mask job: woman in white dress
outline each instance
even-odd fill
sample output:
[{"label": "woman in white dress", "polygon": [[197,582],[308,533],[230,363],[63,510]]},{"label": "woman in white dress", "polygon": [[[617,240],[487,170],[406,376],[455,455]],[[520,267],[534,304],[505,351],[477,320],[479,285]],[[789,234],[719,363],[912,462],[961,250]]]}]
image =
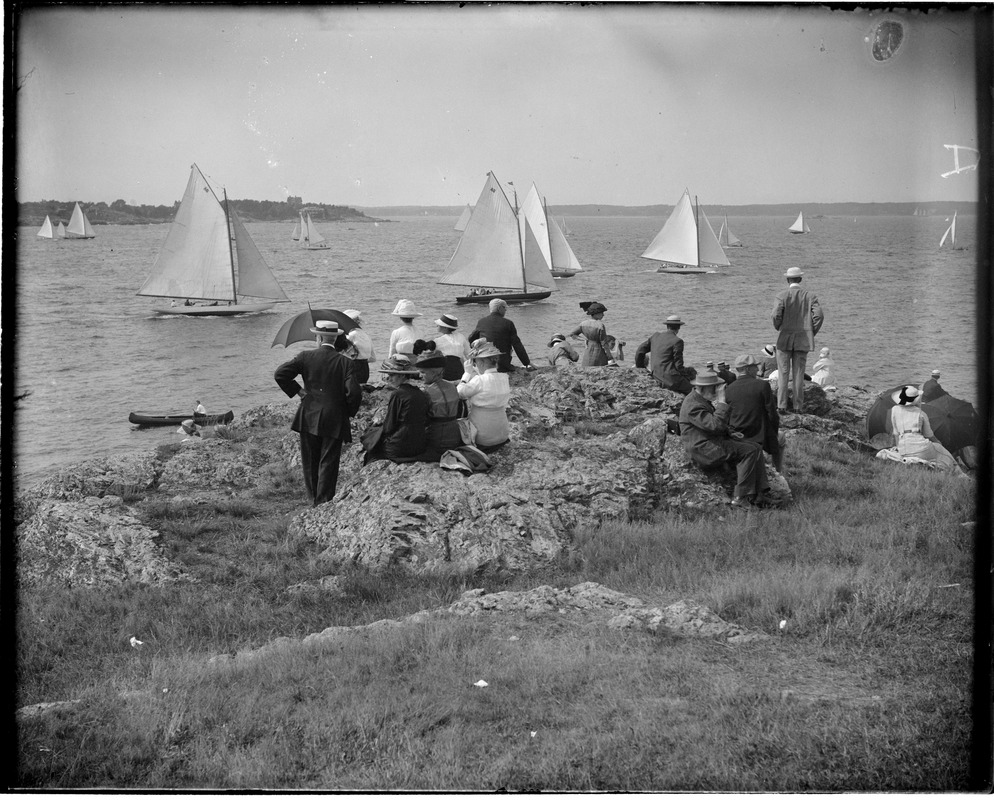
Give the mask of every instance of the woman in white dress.
[{"label": "woman in white dress", "polygon": [[401,318],[401,326],[392,331],[388,351],[388,358],[400,353],[410,354],[410,349],[398,347],[403,343],[412,343],[421,337],[414,325],[414,318],[422,315],[417,311],[414,303],[407,299],[400,299],[391,314]]},{"label": "woman in white dress", "polygon": [[831,353],[829,347],[824,347],[820,349],[819,358],[813,365],[813,373],[811,378],[812,382],[827,390],[836,388],[834,372],[834,362],[831,357]]},{"label": "woman in white dress", "polygon": [[963,473],[955,459],[939,441],[933,432],[927,414],[919,407],[920,393],[916,386],[906,386],[892,394],[892,398],[896,404],[890,411],[889,420],[889,431],[895,436],[895,444],[898,455],[903,458],[914,458],[932,463],[941,469],[957,473]]},{"label": "woman in white dress", "polygon": [[510,397],[508,374],[498,372],[497,365],[501,352],[492,344],[485,339],[476,339],[466,364],[466,370],[457,386],[458,395],[468,402],[469,419],[476,428],[475,446],[486,453],[497,449],[509,440],[509,427],[506,410]]}]

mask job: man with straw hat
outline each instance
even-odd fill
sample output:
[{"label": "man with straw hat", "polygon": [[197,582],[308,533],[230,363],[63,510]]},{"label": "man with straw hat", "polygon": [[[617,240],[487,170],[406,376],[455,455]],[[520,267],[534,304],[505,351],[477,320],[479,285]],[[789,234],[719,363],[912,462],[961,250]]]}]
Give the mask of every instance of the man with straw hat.
[{"label": "man with straw hat", "polygon": [[665,322],[666,331],[653,333],[648,340],[639,346],[636,352],[635,364],[636,368],[644,368],[646,364],[646,354],[650,356],[650,370],[654,378],[661,383],[663,387],[686,395],[690,393],[693,387],[688,379],[694,375],[693,370],[684,366],[683,356],[684,350],[684,343],[678,334],[683,323],[678,315],[670,315]]},{"label": "man with straw hat", "polygon": [[704,369],[691,383],[694,388],[682,403],[679,416],[681,441],[691,461],[706,471],[727,463],[736,467],[737,478],[731,506],[749,510],[769,488],[762,456],[762,447],[757,443],[744,441],[742,434],[730,433],[729,422],[731,408],[725,401],[726,384],[716,373]]},{"label": "man with straw hat", "polygon": [[804,373],[808,352],[814,349],[814,338],[822,326],[824,318],[818,300],[813,293],[801,288],[803,272],[797,267],[790,267],[784,275],[789,286],[776,296],[772,314],[773,327],[780,333],[776,345],[779,376],[777,390],[779,413],[787,412],[788,388],[792,386],[794,412],[802,414],[803,406]]},{"label": "man with straw hat", "polygon": [[414,326],[414,318],[422,315],[416,308],[415,304],[410,299],[400,299],[396,305],[392,315],[400,317],[402,325],[392,331],[387,354],[389,358],[401,351],[397,347],[403,342],[413,342],[422,337]]},{"label": "man with straw hat", "polygon": [[[355,377],[353,361],[335,350],[335,343],[340,331],[337,322],[319,319],[310,330],[315,334],[318,348],[299,352],[294,358],[278,367],[275,373],[275,381],[289,397],[299,396],[301,400],[290,429],[300,434],[302,467],[308,497],[315,506],[332,500],[336,491],[342,445],[352,441],[350,422],[361,404],[362,390]],[[295,379],[298,375],[303,379],[303,388]]]},{"label": "man with straw hat", "polygon": [[519,337],[513,322],[506,319],[507,303],[502,299],[497,298],[489,302],[490,315],[479,320],[475,329],[468,338],[472,346],[479,338],[484,338],[500,351],[497,368],[500,373],[512,372],[511,355],[512,348],[526,370],[533,370],[528,354]]},{"label": "man with straw hat", "polygon": [[773,391],[769,382],[758,378],[758,361],[750,353],[737,357],[734,364],[738,377],[736,381],[725,388],[725,399],[731,409],[729,424],[731,430],[742,434],[744,441],[758,443],[772,458],[775,469],[782,474],[785,437],[779,429],[779,416]]},{"label": "man with straw hat", "polygon": [[921,390],[922,402],[926,403],[949,393],[941,387],[939,380],[941,376],[940,370],[936,369],[931,371],[930,378],[922,385]]}]

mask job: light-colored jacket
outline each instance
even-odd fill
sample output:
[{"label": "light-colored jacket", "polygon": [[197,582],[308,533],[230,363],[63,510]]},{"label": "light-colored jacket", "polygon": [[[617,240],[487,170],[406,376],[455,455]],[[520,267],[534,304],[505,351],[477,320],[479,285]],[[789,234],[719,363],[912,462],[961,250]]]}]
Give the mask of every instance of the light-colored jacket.
[{"label": "light-colored jacket", "polygon": [[793,283],[777,295],[772,314],[773,326],[780,333],[776,345],[777,349],[783,351],[810,351],[814,349],[814,336],[819,332],[824,320],[820,305],[815,295],[802,288],[799,283]]}]

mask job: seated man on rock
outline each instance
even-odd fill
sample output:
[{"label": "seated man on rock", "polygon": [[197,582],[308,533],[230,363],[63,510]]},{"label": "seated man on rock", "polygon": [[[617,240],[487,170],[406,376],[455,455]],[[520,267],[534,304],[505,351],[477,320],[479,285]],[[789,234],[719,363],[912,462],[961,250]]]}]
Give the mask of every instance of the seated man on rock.
[{"label": "seated man on rock", "polygon": [[785,436],[779,429],[780,423],[776,398],[768,381],[758,379],[759,361],[749,353],[738,357],[734,365],[739,377],[734,384],[727,385],[724,398],[731,408],[729,423],[731,430],[742,434],[744,441],[758,443],[772,458],[775,469],[782,474]]},{"label": "seated man on rock", "polygon": [[735,466],[738,475],[731,506],[747,510],[756,502],[765,502],[769,489],[761,444],[743,441],[741,433],[731,433],[728,422],[732,410],[725,400],[726,387],[723,380],[711,370],[705,370],[692,380],[693,390],[682,402],[679,418],[682,442],[688,455],[693,463],[705,470],[714,469],[726,463]]}]

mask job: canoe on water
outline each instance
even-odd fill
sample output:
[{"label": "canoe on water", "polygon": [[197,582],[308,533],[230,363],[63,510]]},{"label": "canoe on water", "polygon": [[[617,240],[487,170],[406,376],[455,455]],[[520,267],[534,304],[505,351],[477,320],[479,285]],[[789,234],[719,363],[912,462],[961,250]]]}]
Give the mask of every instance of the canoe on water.
[{"label": "canoe on water", "polygon": [[131,412],[128,419],[130,423],[143,427],[174,425],[178,426],[185,420],[191,419],[199,426],[210,426],[230,423],[234,417],[233,411],[230,410],[223,414],[186,414],[174,415],[152,414],[140,412]]}]

